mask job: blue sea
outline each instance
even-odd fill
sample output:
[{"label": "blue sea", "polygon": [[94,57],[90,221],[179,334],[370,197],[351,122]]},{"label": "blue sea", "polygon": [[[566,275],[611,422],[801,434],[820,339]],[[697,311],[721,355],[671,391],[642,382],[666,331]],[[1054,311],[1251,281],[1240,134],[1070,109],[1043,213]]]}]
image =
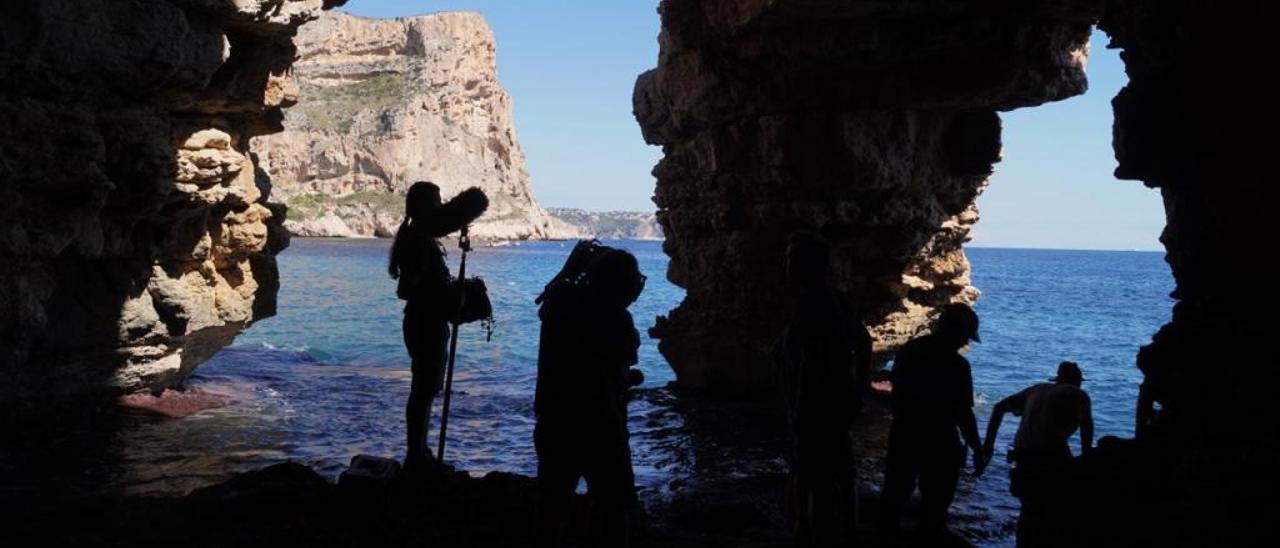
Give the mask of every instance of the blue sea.
[{"label": "blue sea", "polygon": [[[386,272],[387,240],[296,240],[279,258],[282,283],[277,316],[257,323],[195,374],[190,387],[229,396],[232,404],[181,420],[142,421],[117,434],[116,447],[124,462],[112,480],[133,493],[180,491],[236,472],[290,459],[335,476],[358,453],[403,457],[403,405],[409,389],[408,359],[401,338],[402,305]],[[983,342],[970,350],[982,429],[992,403],[1028,385],[1048,379],[1062,359],[1081,363],[1093,401],[1098,435],[1130,435],[1139,374],[1134,365],[1137,350],[1170,316],[1173,281],[1160,253],[997,249],[970,249],[974,283],[984,293],[978,305]],[[496,331],[489,342],[479,325],[464,326],[460,339],[447,460],[474,473],[496,470],[533,474],[535,464],[530,435],[538,326],[534,298],[560,267],[573,244],[556,242],[530,242],[475,250],[468,258],[468,272],[486,278],[496,313]],[[1007,466],[999,458],[981,480],[964,482],[955,513],[967,520],[984,522],[991,546],[1008,544],[1018,504],[1007,493]],[[641,332],[682,300],[683,291],[665,281],[666,259],[658,242],[609,242],[634,252],[649,284],[632,311]],[[631,407],[638,480],[646,489],[661,485],[681,464],[646,446],[644,431],[669,427],[669,413],[640,398]],[[644,336],[639,365],[646,375],[646,387],[661,387],[674,378],[652,340]],[[1015,418],[1005,423],[999,447],[1007,446],[1018,423]],[[449,255],[455,273],[458,252]]]}]

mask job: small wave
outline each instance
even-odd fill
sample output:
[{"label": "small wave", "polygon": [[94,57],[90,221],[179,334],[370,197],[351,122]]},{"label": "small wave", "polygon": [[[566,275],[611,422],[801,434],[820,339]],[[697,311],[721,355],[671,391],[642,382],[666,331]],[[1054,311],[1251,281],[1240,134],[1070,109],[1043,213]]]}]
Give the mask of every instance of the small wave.
[{"label": "small wave", "polygon": [[274,353],[279,353],[290,354],[298,360],[309,363],[328,362],[333,360],[334,356],[324,350],[307,345],[278,345],[267,341],[263,341],[253,345],[259,350],[263,350]]},{"label": "small wave", "polygon": [[261,349],[276,352],[287,352],[305,354],[314,350],[307,345],[294,346],[284,345],[286,346],[281,346],[265,341],[261,341],[256,346]]},{"label": "small wave", "polygon": [[332,355],[322,350],[314,348],[306,348],[300,352],[301,358],[305,361],[314,363],[331,361],[333,357]]}]

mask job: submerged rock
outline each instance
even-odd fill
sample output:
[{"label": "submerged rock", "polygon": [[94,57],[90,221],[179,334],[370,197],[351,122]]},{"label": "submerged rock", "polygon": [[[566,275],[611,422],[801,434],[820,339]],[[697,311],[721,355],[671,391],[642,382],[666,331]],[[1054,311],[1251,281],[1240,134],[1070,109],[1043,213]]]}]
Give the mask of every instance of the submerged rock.
[{"label": "submerged rock", "polygon": [[124,407],[141,410],[172,418],[181,418],[191,416],[206,410],[222,407],[228,404],[231,398],[222,394],[200,391],[190,391],[182,392],[166,389],[157,396],[149,393],[137,393],[125,395],[119,398],[118,403]]}]

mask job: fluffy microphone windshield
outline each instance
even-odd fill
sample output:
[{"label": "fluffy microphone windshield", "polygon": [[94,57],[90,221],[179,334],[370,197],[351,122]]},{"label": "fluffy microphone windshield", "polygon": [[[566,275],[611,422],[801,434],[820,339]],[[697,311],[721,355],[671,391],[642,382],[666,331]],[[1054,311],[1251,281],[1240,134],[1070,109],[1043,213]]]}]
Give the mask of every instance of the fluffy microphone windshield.
[{"label": "fluffy microphone windshield", "polygon": [[472,187],[463,191],[439,207],[430,218],[431,231],[435,237],[441,237],[460,230],[481,216],[486,210],[489,204],[488,197],[478,188]]}]

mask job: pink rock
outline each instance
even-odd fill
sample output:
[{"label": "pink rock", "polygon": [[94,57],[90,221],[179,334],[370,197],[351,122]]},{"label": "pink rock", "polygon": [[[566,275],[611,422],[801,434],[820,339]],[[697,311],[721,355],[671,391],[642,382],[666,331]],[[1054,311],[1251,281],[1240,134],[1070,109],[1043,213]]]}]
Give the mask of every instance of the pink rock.
[{"label": "pink rock", "polygon": [[166,389],[158,397],[148,393],[136,393],[119,397],[118,403],[125,407],[142,410],[161,415],[174,418],[181,418],[191,416],[208,409],[223,407],[229,403],[230,397],[222,394],[200,391],[190,391],[182,392]]}]

